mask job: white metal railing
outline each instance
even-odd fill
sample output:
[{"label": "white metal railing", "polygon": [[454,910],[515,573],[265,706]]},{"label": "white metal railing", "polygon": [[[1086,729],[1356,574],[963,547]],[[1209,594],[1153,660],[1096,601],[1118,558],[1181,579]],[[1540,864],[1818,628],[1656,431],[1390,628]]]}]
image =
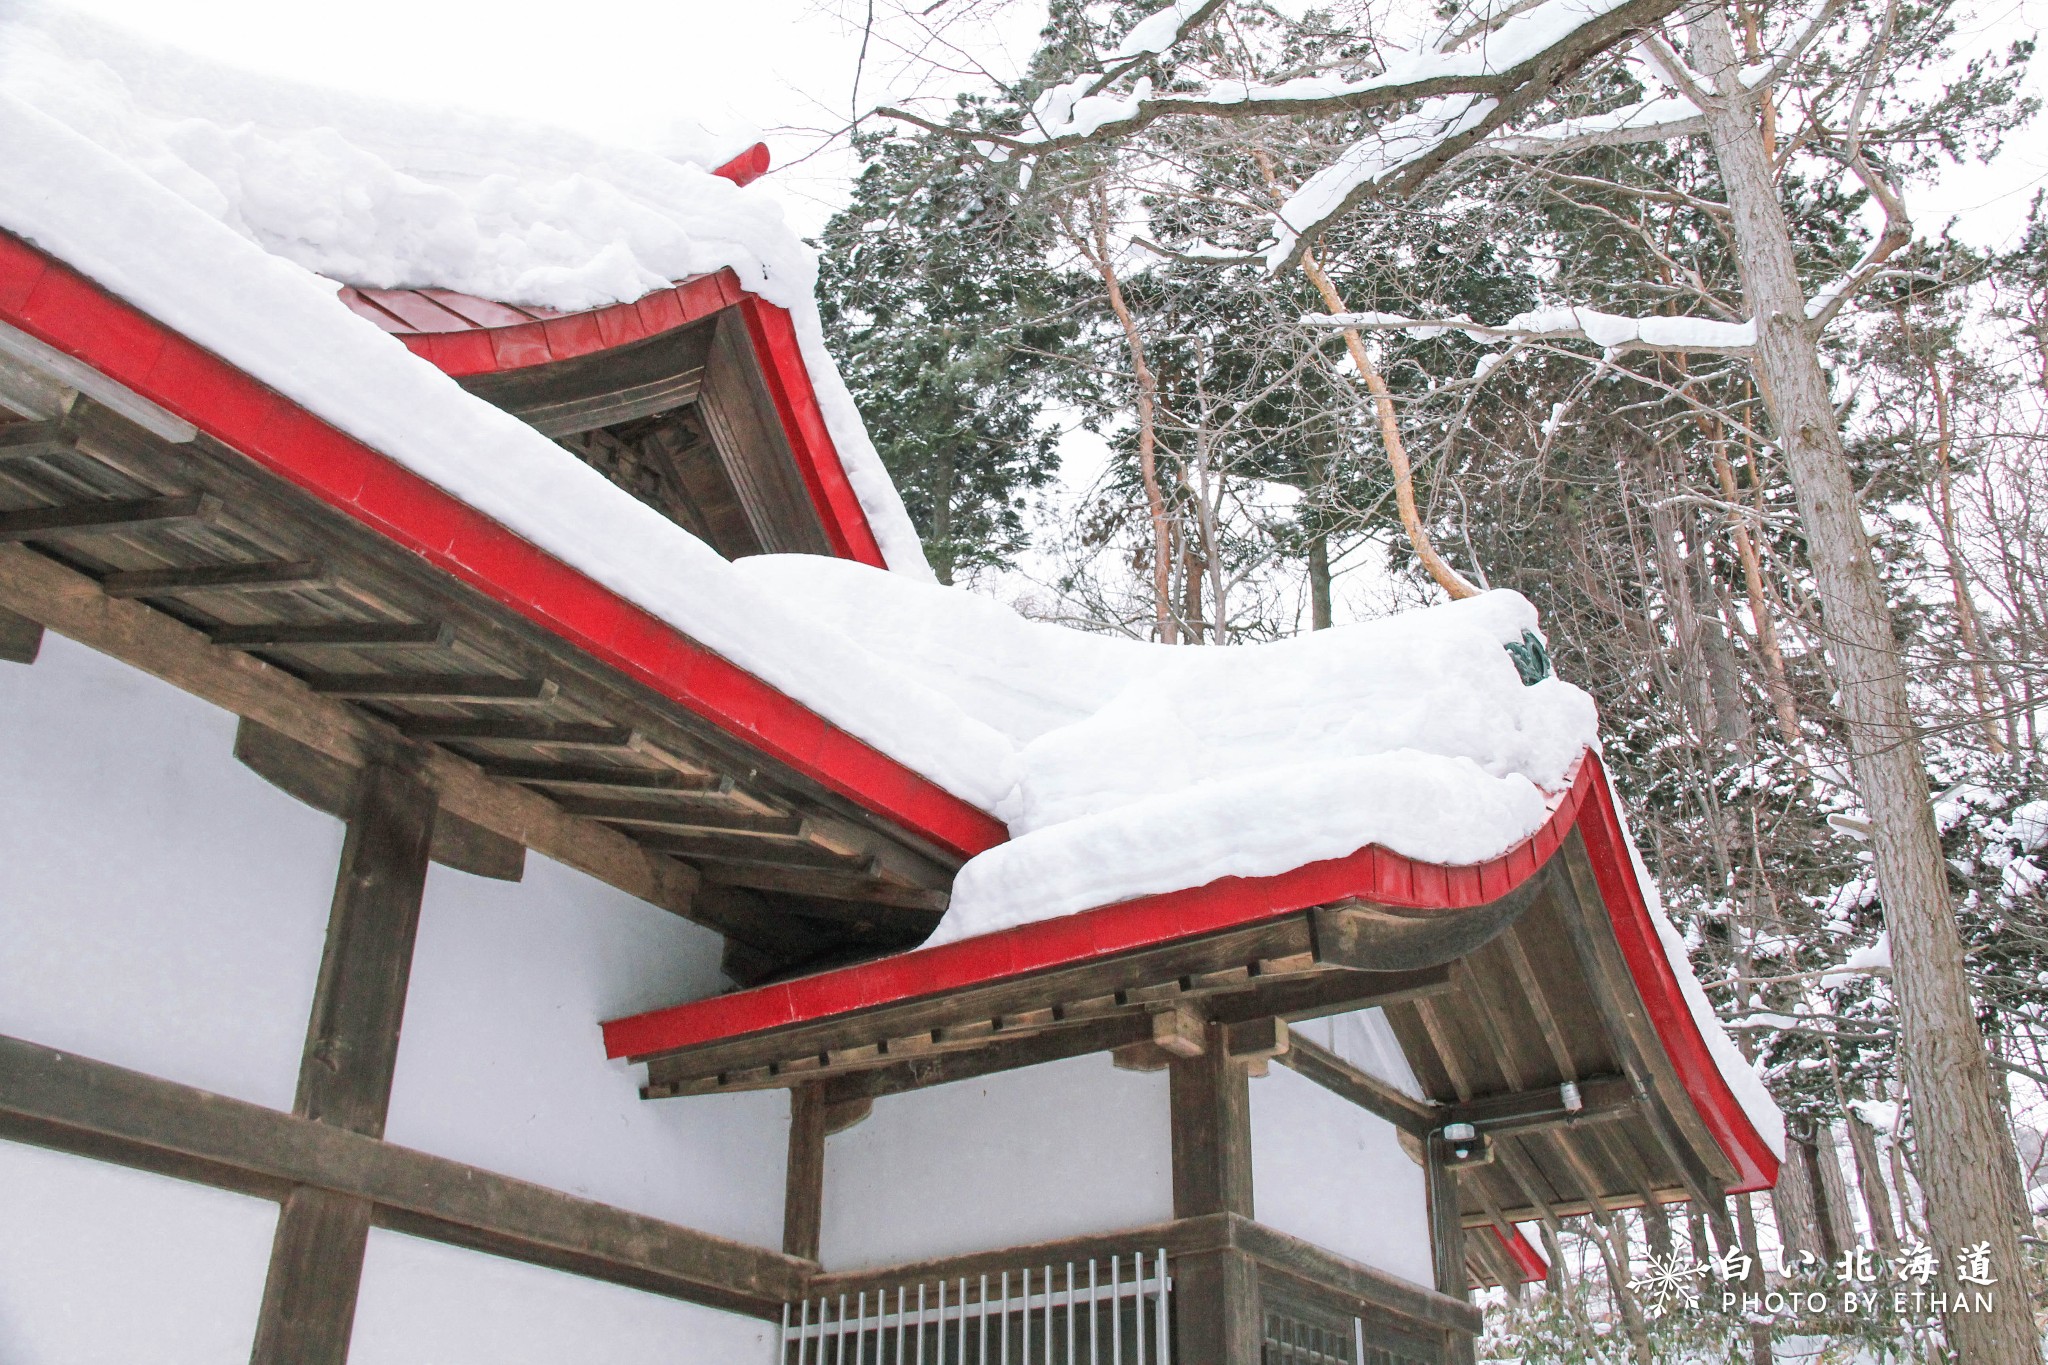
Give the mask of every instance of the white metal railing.
[{"label": "white metal railing", "polygon": [[807,1300],[783,1308],[778,1365],[1013,1365],[1168,1365],[1171,1359],[1169,1295],[1173,1286],[1162,1248],[1148,1260],[1144,1253],[989,1274],[930,1279]]}]

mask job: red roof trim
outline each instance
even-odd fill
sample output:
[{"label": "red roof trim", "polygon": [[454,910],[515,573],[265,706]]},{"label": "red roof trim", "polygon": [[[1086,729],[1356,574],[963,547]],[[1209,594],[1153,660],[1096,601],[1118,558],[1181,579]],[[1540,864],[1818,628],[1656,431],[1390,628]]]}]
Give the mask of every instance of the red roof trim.
[{"label": "red roof trim", "polygon": [[1002,823],[839,728],[375,450],[355,440],[11,234],[0,233],[0,319],[91,366],[422,558],[814,780],[962,858],[1007,839]]},{"label": "red roof trim", "polygon": [[635,1058],[1043,971],[1246,924],[1354,896],[1404,908],[1453,910],[1484,904],[1534,875],[1576,826],[1582,834],[1624,954],[1660,1039],[1703,1121],[1738,1171],[1738,1190],[1766,1188],[1774,1181],[1777,1162],[1715,1065],[1663,953],[1619,832],[1611,790],[1597,756],[1588,751],[1543,828],[1509,853],[1476,867],[1444,867],[1418,862],[1376,846],[1265,878],[1223,878],[1195,888],[1136,899],[783,982],[609,1021],[602,1026],[608,1056]]},{"label": "red roof trim", "polygon": [[[464,377],[528,368],[614,349],[694,322],[737,305],[794,459],[834,555],[882,568],[888,567],[827,427],[789,312],[746,292],[734,272],[723,270],[658,290],[635,301],[578,314],[526,317],[537,310],[519,310],[442,291],[341,289],[342,302],[451,376]],[[465,314],[514,318],[512,322],[471,323]]]},{"label": "red roof trim", "polygon": [[1523,1283],[1534,1283],[1548,1280],[1549,1265],[1544,1256],[1518,1231],[1512,1237],[1495,1225],[1489,1228],[1512,1267],[1519,1275]]},{"label": "red roof trim", "polygon": [[770,151],[765,143],[757,142],[713,171],[714,175],[726,178],[741,187],[748,185],[768,171],[771,161]]}]

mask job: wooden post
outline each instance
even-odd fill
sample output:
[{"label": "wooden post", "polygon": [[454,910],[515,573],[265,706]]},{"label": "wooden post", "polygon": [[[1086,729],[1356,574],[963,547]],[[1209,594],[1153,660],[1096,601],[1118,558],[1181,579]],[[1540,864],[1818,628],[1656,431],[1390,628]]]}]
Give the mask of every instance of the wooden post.
[{"label": "wooden post", "polygon": [[783,1241],[784,1253],[816,1262],[820,1250],[825,1149],[828,1104],[822,1083],[791,1087]]},{"label": "wooden post", "polygon": [[1464,1257],[1464,1237],[1455,1172],[1447,1162],[1441,1133],[1433,1133],[1426,1139],[1425,1186],[1436,1290],[1464,1302],[1470,1297]]},{"label": "wooden post", "polygon": [[[388,1106],[436,812],[435,795],[414,766],[381,757],[363,768],[356,792],[331,909],[328,933],[300,1071],[295,1113],[306,1119],[372,1137],[382,1137]],[[252,1365],[345,1365],[373,1205],[364,1199],[303,1186],[293,1188],[281,1207],[252,1355]]]},{"label": "wooden post", "polygon": [[1203,1053],[1197,1056],[1174,1056],[1170,1068],[1174,1212],[1177,1219],[1225,1212],[1251,1218],[1254,1214],[1248,1077],[1245,1062],[1229,1056],[1222,1028],[1210,1024]]},{"label": "wooden post", "polygon": [[[1230,1056],[1223,1027],[1209,1024],[1200,1056],[1173,1055],[1169,1068],[1174,1212],[1178,1219],[1231,1213],[1250,1220],[1254,1213],[1248,1072],[1247,1062]],[[1177,1357],[1191,1365],[1256,1365],[1263,1351],[1257,1267],[1246,1253],[1229,1247],[1176,1257],[1174,1305]]]}]

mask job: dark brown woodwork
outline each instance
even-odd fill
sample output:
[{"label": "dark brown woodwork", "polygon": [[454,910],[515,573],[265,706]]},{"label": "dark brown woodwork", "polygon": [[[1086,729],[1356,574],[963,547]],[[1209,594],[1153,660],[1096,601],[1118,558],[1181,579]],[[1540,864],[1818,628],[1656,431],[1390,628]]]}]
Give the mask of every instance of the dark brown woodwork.
[{"label": "dark brown woodwork", "polygon": [[633,749],[638,738],[634,730],[603,724],[580,724],[514,717],[491,717],[485,718],[410,716],[398,722],[398,727],[407,737],[426,742],[505,742],[602,751],[625,751]]},{"label": "dark brown woodwork", "polygon": [[706,322],[666,332],[629,345],[550,364],[463,378],[462,386],[531,424],[548,436],[557,438],[664,413],[695,401],[701,386],[714,323]]},{"label": "dark brown woodwork", "polygon": [[730,806],[671,804],[649,801],[602,800],[564,796],[557,803],[572,814],[613,824],[685,831],[720,832],[799,838],[805,835],[805,822],[798,816],[756,812]]},{"label": "dark brown woodwork", "polygon": [[1249,1085],[1245,1064],[1229,1057],[1219,1027],[1212,1027],[1208,1049],[1197,1057],[1175,1057],[1169,1067],[1173,1200],[1177,1219],[1216,1213],[1232,1213],[1248,1219],[1254,1216],[1252,1176]]},{"label": "dark brown woodwork", "polygon": [[708,356],[704,385],[697,406],[720,462],[762,550],[769,553],[831,553],[824,531],[797,468],[772,401],[763,384],[746,326],[736,309],[719,314]]},{"label": "dark brown woodwork", "polygon": [[1295,1072],[1414,1136],[1424,1136],[1442,1123],[1440,1107],[1414,1099],[1378,1077],[1373,1076],[1326,1049],[1297,1035],[1292,1038],[1289,1050],[1278,1060]]},{"label": "dark brown woodwork", "polygon": [[783,1253],[813,1262],[818,1260],[822,1222],[826,1132],[829,1103],[822,1085],[802,1085],[790,1090],[790,1122],[787,1152],[784,1213]]},{"label": "dark brown woodwork", "polygon": [[[294,1114],[309,1121],[375,1138],[381,1137],[388,1108],[435,817],[435,795],[412,764],[378,755],[358,774],[300,1071]],[[297,1187],[284,1200],[277,1222],[251,1365],[345,1365],[372,1208],[370,1201],[319,1187]]]},{"label": "dark brown woodwork", "polygon": [[996,1038],[968,1049],[940,1051],[882,1065],[849,1067],[824,1082],[833,1103],[868,1100],[1112,1049],[1130,1043],[1150,1026],[1143,1016],[1119,1016],[1108,1019],[1043,1031],[1019,1038]]},{"label": "dark brown woodwork", "polygon": [[0,542],[63,538],[69,535],[104,534],[168,524],[201,523],[213,520],[221,512],[221,500],[208,494],[190,493],[171,497],[111,500],[0,512]]},{"label": "dark brown woodwork", "polygon": [[1447,1161],[1449,1155],[1440,1134],[1432,1134],[1425,1141],[1425,1188],[1436,1291],[1450,1297],[1465,1299],[1469,1291],[1464,1259],[1464,1237],[1456,1173]]},{"label": "dark brown woodwork", "polygon": [[1568,1107],[1561,1087],[1493,1095],[1446,1107],[1439,1122],[1468,1122],[1492,1133],[1508,1133],[1598,1123],[1633,1112],[1638,1102],[1633,1085],[1625,1076],[1600,1076],[1578,1082],[1579,1108]]},{"label": "dark brown woodwork", "polygon": [[112,572],[100,579],[100,589],[110,597],[120,599],[174,597],[188,592],[235,593],[293,590],[321,586],[331,581],[331,576],[319,562],[300,560],[206,565],[182,568]]},{"label": "dark brown woodwork", "polygon": [[57,454],[71,450],[73,444],[61,418],[12,423],[0,426],[0,462]]},{"label": "dark brown woodwork", "polygon": [[[722,796],[732,792],[734,784],[729,777],[680,771],[672,768],[652,768],[487,759],[484,766],[494,777],[529,785],[693,794],[709,796]],[[589,747],[625,749],[631,746],[594,742]],[[565,741],[548,740],[535,742],[560,743]]]},{"label": "dark brown woodwork", "polygon": [[[0,604],[223,708],[285,734],[351,766],[361,767],[372,750],[387,749],[400,740],[391,727],[341,702],[319,696],[289,674],[248,655],[216,649],[205,635],[137,602],[108,598],[92,580],[20,547],[0,546]],[[633,895],[687,916],[699,877],[681,863],[651,854],[615,829],[570,817],[542,795],[488,777],[475,764],[444,750],[429,750],[425,768],[444,809]]]},{"label": "dark brown woodwork", "polygon": [[368,1200],[312,1186],[294,1187],[282,1202],[251,1355],[253,1365],[346,1365],[373,1206]]},{"label": "dark brown woodwork", "polygon": [[544,704],[553,700],[560,688],[553,680],[537,678],[471,677],[432,674],[406,675],[376,673],[351,675],[309,674],[304,680],[315,693],[343,699],[391,702],[422,701],[469,703]]},{"label": "dark brown woodwork", "polygon": [[0,607],[0,660],[26,665],[34,663],[39,654],[43,636],[43,627],[35,621]]},{"label": "dark brown woodwork", "polygon": [[283,623],[248,626],[220,626],[208,632],[215,645],[232,648],[292,648],[325,646],[364,649],[400,647],[444,648],[453,642],[453,628],[441,623],[339,622],[335,623]]},{"label": "dark brown woodwork", "polygon": [[[338,818],[346,818],[357,787],[358,769],[246,718],[238,724],[234,750],[236,758],[257,774],[301,802]],[[436,811],[430,854],[433,861],[473,875],[514,882],[523,878],[525,851],[521,845],[444,809]]]},{"label": "dark brown woodwork", "polygon": [[293,1187],[313,1187],[373,1204],[374,1225],[770,1319],[799,1294],[806,1266],[800,1261],[256,1105],[11,1038],[0,1037],[0,1136],[267,1198],[282,1199]]},{"label": "dark brown woodwork", "polygon": [[1217,1250],[1186,1253],[1174,1260],[1174,1346],[1177,1359],[1209,1365],[1259,1365],[1263,1358],[1263,1326],[1257,1262],[1245,1252],[1230,1247]]},{"label": "dark brown woodwork", "polygon": [[1505,896],[1487,905],[1465,910],[1407,910],[1352,901],[1313,910],[1318,958],[1334,965],[1377,971],[1413,970],[1448,963],[1472,953],[1510,926],[1543,891],[1545,877],[1539,873]]}]

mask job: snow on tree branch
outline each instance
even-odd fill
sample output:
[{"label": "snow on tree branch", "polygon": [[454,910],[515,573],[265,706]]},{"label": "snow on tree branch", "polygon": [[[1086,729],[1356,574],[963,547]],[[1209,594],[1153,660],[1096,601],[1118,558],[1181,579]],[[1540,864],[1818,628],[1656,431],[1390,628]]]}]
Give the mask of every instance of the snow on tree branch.
[{"label": "snow on tree branch", "polygon": [[1435,45],[1393,52],[1377,74],[1351,79],[1308,77],[1266,85],[1222,80],[1194,90],[1155,93],[1149,77],[1139,77],[1124,94],[1109,88],[1148,58],[1162,54],[1211,15],[1219,5],[1205,0],[1179,0],[1135,25],[1100,71],[1085,73],[1044,93],[1031,111],[1037,127],[1013,136],[961,129],[889,107],[879,113],[1009,154],[1040,155],[1134,133],[1165,117],[1202,115],[1239,119],[1372,111],[1419,103],[1421,107],[1361,141],[1299,190],[1280,214],[1280,239],[1267,259],[1275,271],[1295,261],[1325,226],[1368,193],[1404,193],[1541,101],[1593,57],[1676,10],[1678,0],[1552,0],[1511,11],[1495,25],[1476,25]]},{"label": "snow on tree branch", "polygon": [[1495,326],[1466,318],[1428,319],[1381,313],[1308,314],[1301,321],[1310,326],[1362,330],[1407,331],[1423,337],[1455,331],[1483,341],[1524,340],[1585,340],[1600,346],[1610,357],[1634,350],[1736,354],[1748,352],[1756,340],[1752,322],[1730,322],[1692,317],[1630,317],[1579,307],[1565,307],[1530,311]]}]

